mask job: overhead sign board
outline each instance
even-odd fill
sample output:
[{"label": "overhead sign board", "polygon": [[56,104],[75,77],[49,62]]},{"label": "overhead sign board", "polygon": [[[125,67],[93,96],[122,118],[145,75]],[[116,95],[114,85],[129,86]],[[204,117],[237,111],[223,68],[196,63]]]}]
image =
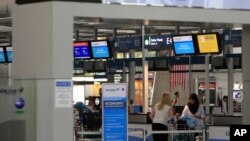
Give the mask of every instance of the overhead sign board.
[{"label": "overhead sign board", "polygon": [[129,49],[127,50],[132,49],[141,49],[141,37],[139,36],[137,37],[127,37],[117,38],[115,42],[115,47],[121,49]]},{"label": "overhead sign board", "polygon": [[154,35],[150,36],[145,36],[144,40],[145,48],[162,48],[171,47],[172,45],[172,38],[170,36],[166,35]]},{"label": "overhead sign board", "polygon": [[241,46],[242,46],[242,30],[232,30],[228,29],[224,31],[223,36],[224,36],[223,41],[225,45]]}]

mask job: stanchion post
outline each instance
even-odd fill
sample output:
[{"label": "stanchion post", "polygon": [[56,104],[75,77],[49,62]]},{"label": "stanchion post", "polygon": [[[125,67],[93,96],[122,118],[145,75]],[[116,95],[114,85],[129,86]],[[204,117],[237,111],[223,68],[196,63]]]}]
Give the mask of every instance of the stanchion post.
[{"label": "stanchion post", "polygon": [[203,138],[202,136],[203,140],[204,141],[206,141],[206,129],[203,129]]},{"label": "stanchion post", "polygon": [[147,130],[143,130],[143,141],[146,141],[146,138]]}]

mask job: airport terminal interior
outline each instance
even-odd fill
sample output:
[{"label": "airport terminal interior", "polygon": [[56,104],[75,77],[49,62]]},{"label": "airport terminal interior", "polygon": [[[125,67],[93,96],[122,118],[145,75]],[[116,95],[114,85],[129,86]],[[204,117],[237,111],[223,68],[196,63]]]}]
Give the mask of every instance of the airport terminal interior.
[{"label": "airport terminal interior", "polygon": [[[158,141],[153,139],[155,134],[152,128],[153,121],[150,117],[156,103],[162,100],[163,93],[169,92],[171,103],[168,103],[174,114],[166,121],[168,130],[162,133],[167,134],[169,141],[230,141],[229,129],[231,125],[249,124],[250,111],[244,110],[249,104],[243,100],[250,97],[243,93],[249,89],[248,55],[242,52],[250,52],[245,46],[249,45],[250,29],[250,20],[245,18],[250,15],[248,7],[230,9],[233,5],[223,5],[223,0],[217,3],[210,0],[207,4],[189,0],[182,1],[130,1],[108,0],[87,2],[78,0],[58,1],[48,0],[35,2],[31,0],[0,0],[0,130],[0,140],[7,141],[100,141]],[[190,128],[187,122],[178,122],[185,106],[189,102],[189,98],[192,93],[196,94],[204,112],[203,122],[205,126],[201,129]],[[176,92],[179,92],[178,105],[173,104]],[[122,94],[110,90],[121,88],[126,91]],[[229,1],[234,4],[234,0]]]}]

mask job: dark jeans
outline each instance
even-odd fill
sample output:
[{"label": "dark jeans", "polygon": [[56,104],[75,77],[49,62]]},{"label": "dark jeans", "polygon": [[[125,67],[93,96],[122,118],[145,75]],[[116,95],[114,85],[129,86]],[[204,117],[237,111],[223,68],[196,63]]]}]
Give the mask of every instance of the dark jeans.
[{"label": "dark jeans", "polygon": [[[159,123],[152,123],[152,131],[163,131],[161,130],[165,131],[169,129],[168,128],[166,125]],[[168,134],[166,133],[164,134],[153,134],[153,141],[168,141]]]}]

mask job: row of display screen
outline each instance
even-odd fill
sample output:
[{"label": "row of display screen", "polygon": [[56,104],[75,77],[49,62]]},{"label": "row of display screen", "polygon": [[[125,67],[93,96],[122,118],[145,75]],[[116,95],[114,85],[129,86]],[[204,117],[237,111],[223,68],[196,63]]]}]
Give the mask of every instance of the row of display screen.
[{"label": "row of display screen", "polygon": [[74,42],[74,59],[93,59],[106,58],[110,58],[112,53],[111,54],[111,49],[110,44],[108,40],[102,40],[100,41],[93,41],[87,42],[89,41],[78,42]]},{"label": "row of display screen", "polygon": [[13,52],[12,47],[8,46],[4,46],[6,47],[0,47],[0,63],[11,63],[12,61],[12,56]]},{"label": "row of display screen", "polygon": [[219,34],[217,33],[203,33],[201,34],[196,34],[184,35],[180,35],[172,36],[173,47],[175,55],[192,55],[199,54],[219,54],[221,51],[222,50],[219,38]]},{"label": "row of display screen", "polygon": [[[178,35],[173,35],[171,41],[175,55],[192,55],[199,54],[218,54],[222,51],[218,32],[217,33],[203,33],[199,34]],[[107,58],[111,58],[111,55],[112,56],[110,43],[106,40],[103,40],[99,41],[91,41],[89,42],[85,41],[79,42],[74,42],[74,59],[90,59]]]}]

